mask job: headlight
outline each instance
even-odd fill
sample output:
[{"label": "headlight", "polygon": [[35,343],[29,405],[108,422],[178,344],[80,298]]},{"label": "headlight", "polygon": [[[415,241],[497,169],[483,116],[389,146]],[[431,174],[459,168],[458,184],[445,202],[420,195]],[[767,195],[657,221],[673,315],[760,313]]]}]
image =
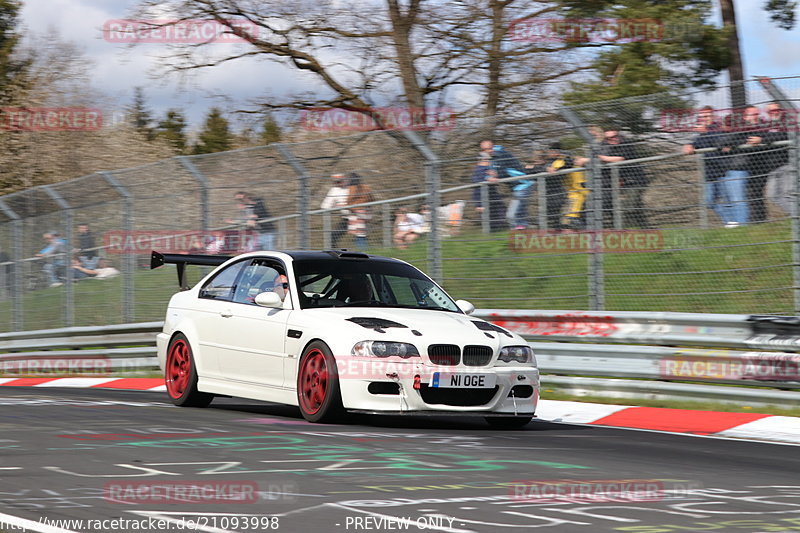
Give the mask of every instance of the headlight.
[{"label": "headlight", "polygon": [[377,341],[361,341],[356,343],[351,351],[352,355],[363,356],[390,357],[399,357],[404,358],[419,357],[419,352],[413,344],[399,342]]},{"label": "headlight", "polygon": [[498,359],[500,361],[508,363],[512,362],[525,363],[530,363],[534,361],[532,349],[526,345],[519,346],[507,346],[501,349]]}]

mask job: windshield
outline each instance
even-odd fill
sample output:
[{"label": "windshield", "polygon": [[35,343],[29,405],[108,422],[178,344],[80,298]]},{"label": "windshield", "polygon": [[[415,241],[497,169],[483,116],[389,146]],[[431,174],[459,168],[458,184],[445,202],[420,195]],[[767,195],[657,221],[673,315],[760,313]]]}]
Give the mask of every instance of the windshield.
[{"label": "windshield", "polygon": [[361,260],[321,259],[323,260],[296,260],[293,264],[302,308],[343,307],[373,307],[427,309],[461,312],[452,299],[440,288],[418,270],[410,265],[385,261]]}]

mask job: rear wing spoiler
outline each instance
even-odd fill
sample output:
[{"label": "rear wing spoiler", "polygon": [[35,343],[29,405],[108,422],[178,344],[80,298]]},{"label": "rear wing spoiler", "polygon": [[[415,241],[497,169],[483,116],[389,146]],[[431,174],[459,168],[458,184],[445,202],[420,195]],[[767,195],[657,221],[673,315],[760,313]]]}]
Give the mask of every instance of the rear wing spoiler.
[{"label": "rear wing spoiler", "polygon": [[152,250],[150,268],[155,269],[167,264],[176,264],[178,277],[178,282],[181,290],[188,290],[189,287],[186,281],[185,268],[187,264],[206,266],[219,266],[234,256],[210,255],[188,254],[163,254]]}]

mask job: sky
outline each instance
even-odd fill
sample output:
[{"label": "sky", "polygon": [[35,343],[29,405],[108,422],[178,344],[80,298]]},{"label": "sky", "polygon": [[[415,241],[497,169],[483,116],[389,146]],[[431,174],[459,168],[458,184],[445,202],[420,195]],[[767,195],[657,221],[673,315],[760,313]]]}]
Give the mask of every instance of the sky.
[{"label": "sky", "polygon": [[[207,110],[215,105],[227,110],[241,109],[269,94],[290,94],[309,89],[309,75],[285,68],[273,63],[251,59],[242,60],[196,74],[185,79],[157,74],[159,52],[163,52],[162,44],[141,44],[132,48],[128,45],[103,40],[102,28],[108,21],[128,18],[137,0],[23,0],[21,18],[25,29],[35,34],[42,34],[55,30],[63,40],[74,42],[92,62],[92,85],[113,101],[112,119],[121,117],[125,106],[131,103],[134,87],[143,86],[150,109],[160,118],[171,107],[181,108],[187,115],[191,127],[198,128]],[[746,75],[774,77],[800,75],[800,25],[790,32],[776,28],[762,8],[763,0],[735,0]],[[219,44],[232,50],[244,45]],[[800,87],[800,80],[793,85]]]}]

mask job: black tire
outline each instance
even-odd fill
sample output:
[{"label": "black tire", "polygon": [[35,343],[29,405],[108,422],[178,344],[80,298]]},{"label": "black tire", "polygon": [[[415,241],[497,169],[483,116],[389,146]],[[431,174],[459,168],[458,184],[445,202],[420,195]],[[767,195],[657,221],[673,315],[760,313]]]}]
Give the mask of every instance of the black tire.
[{"label": "black tire", "polygon": [[497,429],[506,430],[521,429],[533,420],[533,416],[517,416],[515,417],[485,417],[486,422],[493,428]]},{"label": "black tire", "polygon": [[299,361],[297,376],[297,393],[298,403],[302,416],[310,422],[328,423],[336,421],[343,415],[344,411],[342,404],[338,374],[335,360],[329,348],[324,342],[314,341],[306,347]]},{"label": "black tire", "polygon": [[197,375],[196,368],[191,347],[188,340],[183,334],[179,333],[173,337],[169,344],[165,366],[165,383],[168,395],[173,404],[185,407],[207,407],[214,398],[214,394],[204,393],[197,390]]}]

